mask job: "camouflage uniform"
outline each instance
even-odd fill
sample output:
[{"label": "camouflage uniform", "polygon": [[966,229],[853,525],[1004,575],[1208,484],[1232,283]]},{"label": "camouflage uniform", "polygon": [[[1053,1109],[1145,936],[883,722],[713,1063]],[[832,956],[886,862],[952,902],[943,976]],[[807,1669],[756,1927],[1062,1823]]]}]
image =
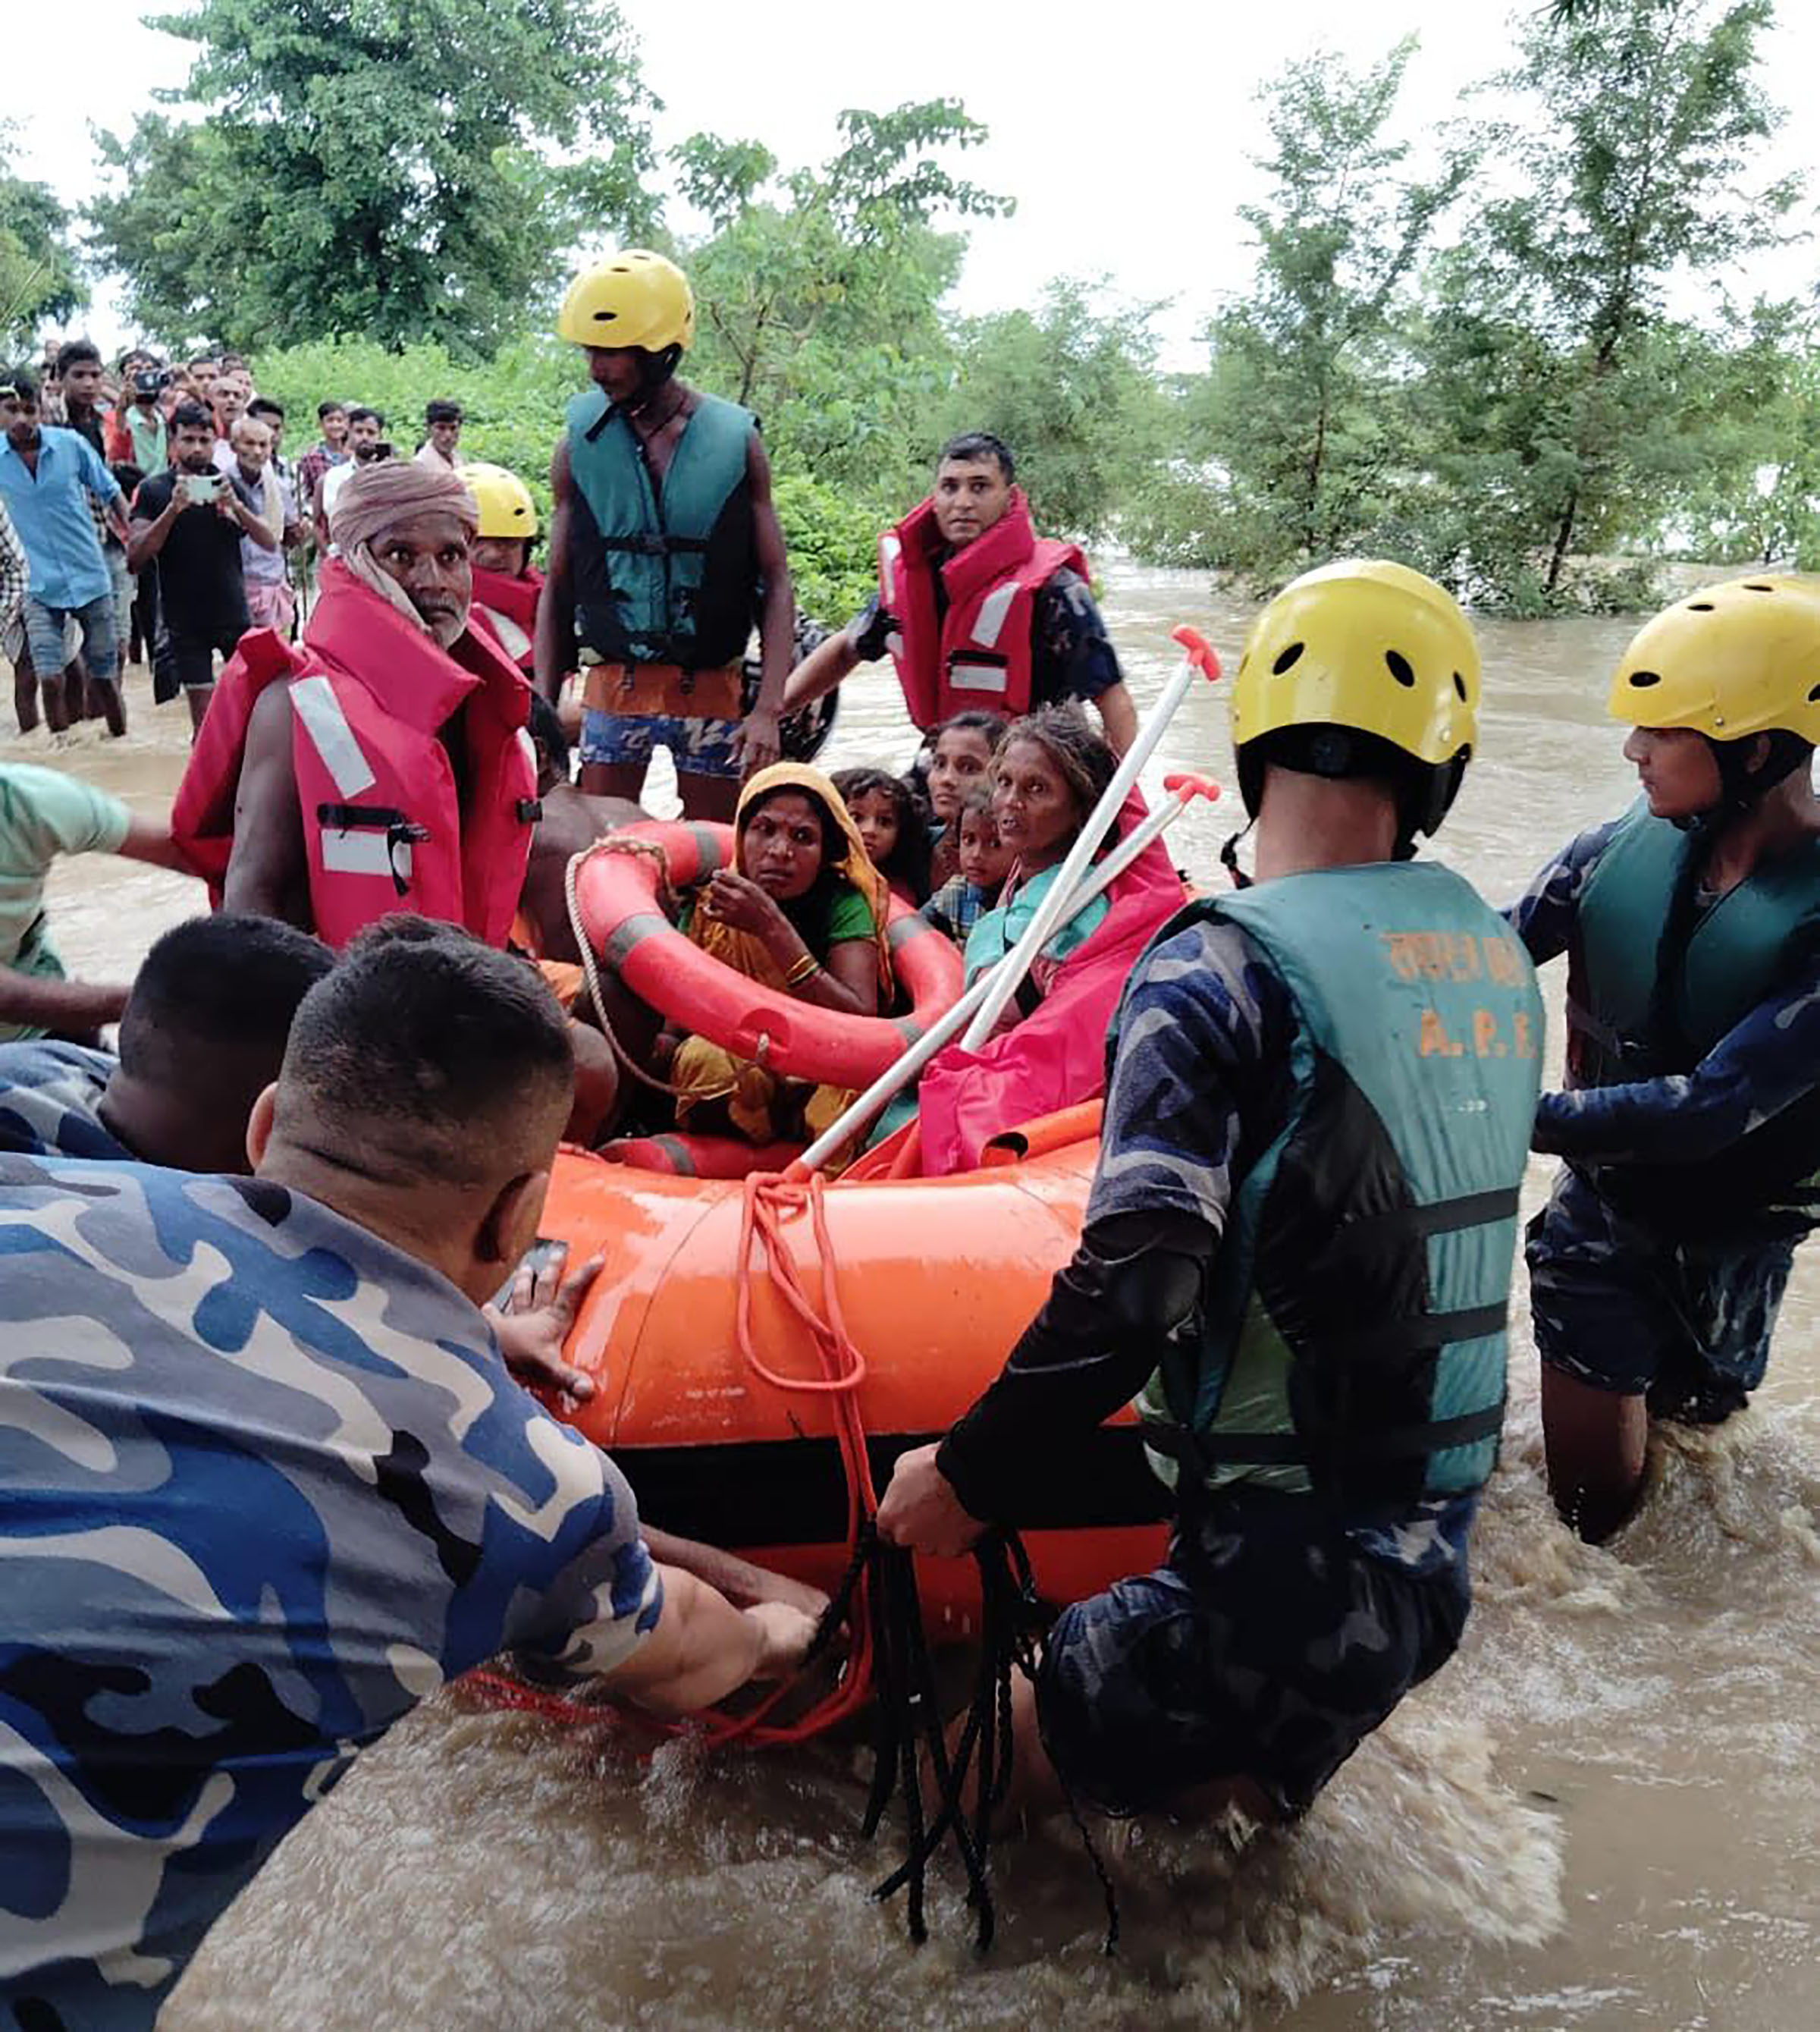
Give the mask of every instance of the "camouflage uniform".
[{"label": "camouflage uniform", "polygon": [[[1343,1517],[1320,1500],[1269,1489],[1258,1471],[1214,1495],[1189,1491],[1164,1566],[1065,1610],[1050,1634],[1037,1685],[1039,1720],[1050,1757],[1080,1799],[1110,1813],[1143,1812],[1203,1781],[1244,1774],[1261,1786],[1285,1817],[1302,1812],[1345,1757],[1455,1649],[1471,1604],[1466,1546],[1477,1498],[1420,1501],[1400,1515]],[[1290,1054],[1296,1024],[1288,991],[1259,947],[1234,925],[1199,923],[1170,936],[1141,959],[1125,992],[1086,1229],[1116,1221],[1186,1221],[1218,1238],[1240,1182],[1281,1131],[1291,1100]],[[999,1497],[1022,1475],[1040,1481],[1053,1442],[1145,1385],[1158,1350],[1109,1350],[1088,1329],[1042,1366],[1013,1358],[998,1383],[944,1441],[939,1463],[973,1515],[1006,1515]]]},{"label": "camouflage uniform", "polygon": [[12,1157],[0,1159],[0,1989],[21,2027],[147,2028],[204,1933],[282,1836],[390,1725],[449,1679],[507,1647],[550,1679],[575,1679],[622,1664],[658,1618],[662,1598],[629,1491],[610,1462],[512,1382],[480,1313],[438,1274],[315,1202],[269,1182]]},{"label": "camouflage uniform", "polygon": [[[1709,1235],[1667,1234],[1645,1212],[1625,1206],[1623,1166],[1647,1167],[1667,1174],[1721,1151],[1820,1085],[1820,954],[1799,957],[1786,985],[1735,1027],[1690,1074],[1544,1095],[1538,1111],[1535,1149],[1567,1159],[1546,1206],[1529,1226],[1527,1249],[1537,1345],[1544,1363],[1595,1388],[1649,1397],[1651,1411],[1696,1422],[1717,1422],[1741,1406],[1761,1380],[1794,1249],[1813,1223],[1799,1210],[1753,1211],[1741,1225],[1725,1207],[1690,1208]],[[1579,898],[1618,822],[1585,832],[1540,872],[1525,897],[1508,914],[1538,966],[1566,951],[1573,939]]]},{"label": "camouflage uniform", "polygon": [[0,1044],[0,1152],[67,1157],[96,1161],[132,1161],[135,1154],[117,1141],[99,1119],[98,1104],[119,1062],[106,1052],[60,1041],[42,1040]]}]

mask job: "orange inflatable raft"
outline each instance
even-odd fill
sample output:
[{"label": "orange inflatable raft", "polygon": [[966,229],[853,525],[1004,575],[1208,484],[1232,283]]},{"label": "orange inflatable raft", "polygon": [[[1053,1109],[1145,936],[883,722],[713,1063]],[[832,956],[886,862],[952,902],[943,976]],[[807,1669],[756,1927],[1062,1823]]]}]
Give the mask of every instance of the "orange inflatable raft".
[{"label": "orange inflatable raft", "polygon": [[632,992],[681,1029],[798,1078],[860,1089],[870,1084],[960,997],[964,981],[961,958],[951,941],[908,904],[894,897],[887,927],[893,973],[911,1007],[905,1016],[863,1018],[824,1009],[756,982],[718,962],[678,931],[658,905],[660,859],[672,889],[685,889],[733,865],[734,833],[731,825],[645,822],[620,828],[582,859],[574,874],[574,900],[582,936]]},{"label": "orange inflatable raft", "polygon": [[[846,1566],[849,1494],[831,1392],[821,1385],[815,1341],[748,1232],[749,1182],[651,1174],[569,1149],[559,1158],[543,1227],[569,1246],[572,1264],[599,1252],[606,1265],[570,1337],[569,1356],[595,1380],[595,1398],[569,1416],[619,1462],[653,1526],[737,1551],[827,1588]],[[1098,1149],[1096,1103],[1009,1137],[982,1171],[933,1179],[850,1175],[819,1197],[846,1339],[864,1365],[854,1394],[878,1489],[899,1452],[937,1437],[994,1376],[1076,1243]],[[1146,1466],[1135,1423],[1126,1413],[1056,1461],[1048,1507],[1018,1519],[1042,1593],[1056,1602],[1076,1599],[1161,1559],[1168,1497]],[[923,1601],[932,1634],[964,1632],[976,1604],[972,1561],[920,1562]],[[804,1289],[819,1293],[822,1266],[811,1209],[799,1203],[773,1227]],[[779,1388],[763,1369],[811,1386]]]}]

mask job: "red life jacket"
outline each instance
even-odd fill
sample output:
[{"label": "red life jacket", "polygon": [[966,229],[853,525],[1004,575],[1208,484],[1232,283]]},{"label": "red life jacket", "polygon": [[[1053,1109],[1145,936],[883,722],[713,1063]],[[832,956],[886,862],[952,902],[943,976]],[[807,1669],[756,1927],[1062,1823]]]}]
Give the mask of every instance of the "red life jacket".
[{"label": "red life jacket", "polygon": [[[986,533],[942,562],[932,499],[927,499],[879,540],[879,579],[881,603],[898,623],[889,646],[908,710],[917,727],[926,730],[962,710],[983,708],[1013,717],[1028,711],[1031,692],[1031,605],[1036,592],[1063,567],[1088,578],[1088,562],[1078,546],[1035,537],[1022,490],[1013,487],[1005,514]],[[938,622],[934,579],[938,567],[946,595],[947,607]]]},{"label": "red life jacket", "polygon": [[528,677],[532,674],[536,613],[544,582],[543,575],[535,567],[527,566],[523,574],[513,576],[475,566],[473,570],[473,614],[485,622],[506,655]]},{"label": "red life jacket", "polygon": [[[530,693],[523,678],[489,637],[470,629],[448,653],[352,575],[338,559],[324,564],[319,600],[296,650],[268,629],[246,633],[220,678],[173,806],[172,832],[218,905],[232,849],[235,801],[253,705],[270,683],[286,682],[293,709],[293,753],[308,860],[314,929],[338,948],[379,917],[402,910],[461,924],[496,948],[505,946],[520,893],[538,812],[535,755],[525,732]],[[460,708],[467,797],[458,804],[454,769],[437,732]]]}]

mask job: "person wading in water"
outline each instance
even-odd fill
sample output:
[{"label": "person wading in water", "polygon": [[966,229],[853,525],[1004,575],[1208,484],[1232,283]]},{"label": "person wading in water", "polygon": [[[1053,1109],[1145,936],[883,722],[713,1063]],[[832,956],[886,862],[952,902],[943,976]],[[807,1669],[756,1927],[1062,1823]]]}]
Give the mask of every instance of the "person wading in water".
[{"label": "person wading in water", "polygon": [[[661,255],[633,249],[611,255],[576,280],[558,317],[560,336],[585,349],[594,390],[569,404],[567,433],[554,454],[549,575],[537,619],[536,682],[554,704],[580,643],[585,670],[581,788],[588,794],[638,798],[654,748],[667,746],[676,766],[685,816],[731,820],[741,780],[779,760],[784,685],[794,656],[794,606],[782,533],[772,503],[769,465],[751,413],[676,379],[676,367],[694,337],[694,303],[686,278]],[[762,673],[757,702],[743,715],[743,659],[755,616],[759,620]]]},{"label": "person wading in water", "polygon": [[1408,858],[1446,814],[1475,739],[1479,657],[1465,618],[1439,586],[1395,563],[1344,562],[1305,575],[1276,598],[1255,624],[1233,689],[1233,734],[1244,801],[1257,825],[1257,880],[1233,895],[1189,904],[1138,960],[1117,1018],[1101,1152],[1080,1249],[995,1383],[942,1442],[901,1457],[878,1516],[885,1537],[927,1555],[955,1556],[1068,1481],[1098,1425],[1139,1394],[1154,1466],[1178,1498],[1168,1562],[1065,1610],[1050,1632],[1036,1682],[1017,1680],[1013,1716],[1023,1802],[1195,1813],[1233,1803],[1265,1820],[1298,1816],[1363,1739],[1453,1653],[1469,1609],[1467,1539],[1498,1447],[1516,1215],[1539,1081],[1542,1014],[1531,969],[1509,928],[1457,875]]}]

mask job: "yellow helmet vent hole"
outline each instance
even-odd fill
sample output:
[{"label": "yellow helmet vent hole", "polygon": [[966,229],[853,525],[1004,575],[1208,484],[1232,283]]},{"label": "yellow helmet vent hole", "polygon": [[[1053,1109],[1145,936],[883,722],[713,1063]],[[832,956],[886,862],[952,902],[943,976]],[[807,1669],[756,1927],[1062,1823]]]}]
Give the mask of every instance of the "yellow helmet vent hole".
[{"label": "yellow helmet vent hole", "polygon": [[1468,702],[1468,690],[1461,673],[1456,671],[1453,674],[1453,684],[1459,698],[1463,703]]},{"label": "yellow helmet vent hole", "polygon": [[1416,682],[1415,672],[1408,660],[1397,651],[1392,649],[1386,652],[1385,661],[1392,675],[1399,684],[1406,688],[1413,688]]},{"label": "yellow helmet vent hole", "polygon": [[1276,658],[1273,665],[1273,674],[1281,675],[1290,670],[1303,655],[1306,645],[1300,641],[1287,646]]},{"label": "yellow helmet vent hole", "polygon": [[1654,671],[1641,670],[1630,674],[1628,682],[1633,689],[1647,689],[1661,683],[1661,674]]}]

